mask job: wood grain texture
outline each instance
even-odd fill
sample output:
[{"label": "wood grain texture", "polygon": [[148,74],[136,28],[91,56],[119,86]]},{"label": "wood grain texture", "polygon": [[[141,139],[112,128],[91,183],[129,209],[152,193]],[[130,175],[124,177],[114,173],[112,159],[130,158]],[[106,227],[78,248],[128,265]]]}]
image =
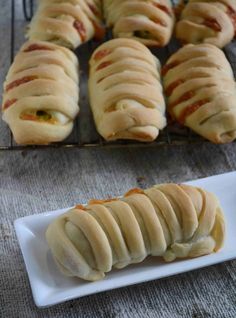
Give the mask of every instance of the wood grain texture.
[{"label": "wood grain texture", "polygon": [[[11,1],[5,1],[1,0],[0,3],[1,8],[0,11],[0,50],[1,54],[0,59],[0,84],[1,82],[0,89],[0,106],[2,103],[2,84],[4,80],[11,62]],[[2,119],[0,115],[0,144],[3,146],[8,146],[10,142],[10,132],[8,128],[6,123]]]}]

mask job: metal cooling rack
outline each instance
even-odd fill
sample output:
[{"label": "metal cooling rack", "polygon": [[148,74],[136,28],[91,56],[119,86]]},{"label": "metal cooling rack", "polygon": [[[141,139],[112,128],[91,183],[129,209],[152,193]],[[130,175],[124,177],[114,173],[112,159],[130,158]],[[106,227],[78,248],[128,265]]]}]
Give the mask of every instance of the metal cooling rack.
[{"label": "metal cooling rack", "polygon": [[[92,115],[90,110],[87,91],[88,59],[93,51],[101,42],[90,41],[77,49],[75,52],[80,62],[80,112],[79,116],[75,121],[73,132],[67,139],[62,142],[43,146],[22,146],[15,144],[12,134],[9,132],[9,142],[2,146],[0,137],[0,150],[26,150],[28,149],[72,147],[82,148],[111,147],[154,147],[166,145],[175,145],[196,143],[207,142],[203,138],[197,135],[190,130],[177,124],[169,123],[167,127],[163,130],[155,141],[151,143],[146,143],[124,140],[112,142],[108,142],[98,135],[94,123]],[[163,65],[169,56],[175,52],[179,47],[178,43],[174,38],[166,48],[152,49],[152,53],[158,57]],[[11,61],[13,61],[15,48],[15,30],[16,26],[15,11],[15,0],[11,0]],[[236,74],[236,40],[227,46],[224,51],[233,69],[235,76]],[[33,15],[34,9],[34,0],[22,0],[22,7],[24,16],[26,21],[30,21]],[[108,33],[106,40],[109,40],[111,37]],[[8,129],[6,125],[4,128]]]}]

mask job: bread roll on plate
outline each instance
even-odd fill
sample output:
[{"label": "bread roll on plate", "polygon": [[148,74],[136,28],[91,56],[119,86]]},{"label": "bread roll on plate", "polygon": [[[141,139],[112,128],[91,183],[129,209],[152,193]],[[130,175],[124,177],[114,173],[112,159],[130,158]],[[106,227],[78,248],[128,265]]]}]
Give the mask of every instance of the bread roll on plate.
[{"label": "bread roll on plate", "polygon": [[212,194],[202,189],[186,185],[168,184],[161,184],[146,190],[134,189],[125,194],[124,198],[103,200],[92,200],[85,206],[79,205],[56,219],[49,226],[46,232],[47,241],[56,262],[62,273],[68,276],[73,276],[92,281],[100,280],[113,268],[121,269],[131,264],[142,262],[148,255],[162,257],[166,261],[172,261],[178,258],[192,258],[216,252],[222,247],[225,235],[225,222],[218,199]]},{"label": "bread roll on plate", "polygon": [[47,144],[54,142],[62,141],[71,133],[73,126],[73,121],[78,113],[79,109],[78,104],[79,95],[78,80],[78,61],[76,56],[69,50],[65,48],[51,43],[40,41],[31,41],[24,44],[16,56],[13,63],[10,68],[4,84],[3,103],[2,108],[3,118],[8,124],[14,136],[15,141],[19,144]]},{"label": "bread roll on plate", "polygon": [[131,139],[149,142],[155,140],[159,133],[159,130],[164,128],[166,124],[165,111],[165,103],[162,91],[162,86],[160,82],[160,63],[143,44],[131,39],[125,39],[114,39],[103,44],[95,50],[90,60],[89,89],[90,102],[94,118],[98,131],[106,140],[127,139]]}]

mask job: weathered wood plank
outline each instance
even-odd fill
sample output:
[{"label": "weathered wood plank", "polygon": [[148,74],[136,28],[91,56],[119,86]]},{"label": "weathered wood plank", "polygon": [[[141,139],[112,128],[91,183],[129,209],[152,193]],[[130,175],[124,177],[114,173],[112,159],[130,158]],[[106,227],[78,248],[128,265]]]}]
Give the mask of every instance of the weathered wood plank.
[{"label": "weathered wood plank", "polygon": [[[1,1],[1,17],[5,17],[0,19],[0,53],[1,51],[0,62],[0,102],[2,105],[2,99],[3,83],[9,67],[10,66],[11,52],[11,1],[10,0],[6,1]],[[10,145],[10,132],[6,124],[0,116],[0,146],[6,146]]]}]

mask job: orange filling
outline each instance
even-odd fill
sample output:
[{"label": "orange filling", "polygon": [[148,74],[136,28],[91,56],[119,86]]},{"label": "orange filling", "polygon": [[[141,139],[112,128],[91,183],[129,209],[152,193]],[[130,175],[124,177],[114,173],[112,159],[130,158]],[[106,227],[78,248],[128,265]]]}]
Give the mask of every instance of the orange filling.
[{"label": "orange filling", "polygon": [[194,96],[196,94],[192,91],[190,91],[184,94],[178,99],[176,99],[178,100],[174,102],[169,104],[169,108],[171,109],[178,105],[180,103],[188,100]]},{"label": "orange filling", "polygon": [[16,87],[21,85],[22,84],[26,83],[38,78],[37,76],[26,76],[20,79],[18,79],[10,83],[6,86],[6,92]]},{"label": "orange filling", "polygon": [[36,44],[32,44],[28,46],[24,51],[25,52],[29,52],[37,50],[50,50],[52,51],[53,49],[45,45]]},{"label": "orange filling", "polygon": [[108,107],[105,111],[106,112],[112,112],[117,110],[116,107],[116,105],[112,105]]},{"label": "orange filling", "polygon": [[235,33],[235,37],[236,35],[236,12],[233,8],[232,9],[229,5],[226,14],[227,12],[227,14],[230,18],[234,27]]},{"label": "orange filling", "polygon": [[57,123],[56,122],[56,120],[52,118],[48,119],[49,120],[44,120],[44,119],[39,117],[39,116],[36,115],[38,114],[23,113],[25,114],[21,114],[20,117],[23,120],[35,121],[48,123],[53,124]]},{"label": "orange filling", "polygon": [[170,8],[167,7],[167,6],[157,3],[153,3],[154,6],[168,14],[170,17],[172,14]]},{"label": "orange filling", "polygon": [[189,116],[199,109],[200,107],[209,102],[209,99],[204,99],[199,101],[198,101],[194,103],[193,104],[186,107],[181,113],[178,119],[178,120],[181,124],[185,124],[185,122],[188,116]]},{"label": "orange filling", "polygon": [[126,193],[125,193],[124,197],[125,197],[135,194],[143,194],[144,192],[142,189],[138,188],[134,188],[130,190]]},{"label": "orange filling", "polygon": [[88,204],[91,205],[98,204],[102,204],[110,202],[116,201],[119,199],[115,198],[109,198],[111,199],[100,200],[94,199],[90,200]]},{"label": "orange filling", "polygon": [[170,96],[176,87],[177,88],[180,84],[184,83],[184,80],[178,79],[180,80],[177,80],[169,85],[166,89],[165,91],[167,96]]},{"label": "orange filling", "polygon": [[15,98],[14,99],[8,100],[5,102],[2,108],[4,110],[8,108],[18,100]]},{"label": "orange filling", "polygon": [[102,49],[104,50],[101,50],[96,53],[95,52],[94,59],[96,61],[97,61],[101,59],[111,53],[111,50],[107,49]]},{"label": "orange filling", "polygon": [[104,62],[98,65],[98,67],[96,69],[97,71],[102,69],[112,64],[112,61],[107,61],[105,62]]},{"label": "orange filling", "polygon": [[167,24],[163,21],[162,21],[159,19],[155,18],[151,20],[153,21],[153,22],[157,24],[161,25],[165,27],[167,27]]},{"label": "orange filling", "polygon": [[93,24],[95,31],[95,39],[98,40],[102,40],[104,38],[105,32],[105,28],[102,26],[98,24],[94,21],[91,21]]},{"label": "orange filling", "polygon": [[169,70],[179,65],[180,63],[179,61],[175,61],[173,62],[172,62],[163,66],[162,71],[162,76],[165,76],[168,72]]},{"label": "orange filling", "polygon": [[82,22],[77,20],[75,20],[73,24],[73,26],[77,31],[79,34],[81,38],[81,40],[83,43],[86,39],[86,30]]},{"label": "orange filling", "polygon": [[79,204],[80,205],[77,205],[74,207],[75,209],[86,210],[84,206]]},{"label": "orange filling", "polygon": [[205,19],[203,23],[203,24],[217,32],[220,32],[222,29],[220,25],[215,19],[211,18],[207,19]]},{"label": "orange filling", "polygon": [[38,120],[37,116],[33,114],[21,114],[20,118],[24,120],[30,120],[34,121]]}]

